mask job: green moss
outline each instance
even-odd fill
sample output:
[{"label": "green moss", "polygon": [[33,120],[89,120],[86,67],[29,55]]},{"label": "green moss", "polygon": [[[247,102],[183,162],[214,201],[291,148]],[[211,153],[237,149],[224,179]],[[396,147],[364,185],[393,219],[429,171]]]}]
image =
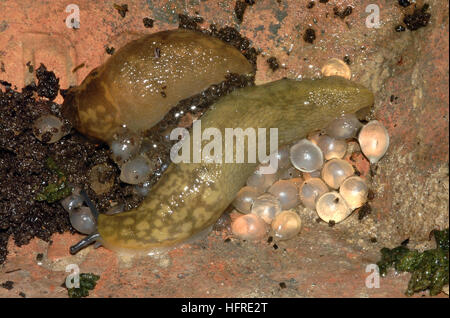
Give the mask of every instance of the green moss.
[{"label": "green moss", "polygon": [[36,201],[47,201],[48,203],[52,203],[60,200],[66,197],[72,193],[72,188],[67,184],[65,175],[53,159],[49,157],[46,162],[47,168],[51,171],[57,175],[58,179],[57,183],[53,183],[46,186],[43,191],[36,196]]},{"label": "green moss", "polygon": [[415,293],[429,289],[431,296],[439,294],[442,290],[442,286],[449,284],[449,229],[441,231],[433,230],[431,234],[435,237],[437,248],[421,252],[414,250],[409,250],[406,246],[402,245],[392,249],[386,248],[381,249],[381,259],[377,264],[382,276],[386,275],[388,268],[393,267],[398,271],[405,272],[409,272],[412,274],[405,294],[409,296]]},{"label": "green moss", "polygon": [[69,298],[79,298],[86,297],[89,295],[89,291],[94,289],[98,280],[99,280],[100,276],[90,273],[81,273],[80,276],[79,282],[81,287],[77,288],[69,288],[68,290],[68,294]]}]

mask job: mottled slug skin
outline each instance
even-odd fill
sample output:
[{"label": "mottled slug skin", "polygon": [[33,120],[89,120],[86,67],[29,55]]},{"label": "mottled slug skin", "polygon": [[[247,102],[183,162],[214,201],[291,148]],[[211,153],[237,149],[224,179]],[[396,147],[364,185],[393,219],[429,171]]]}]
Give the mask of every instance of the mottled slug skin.
[{"label": "mottled slug skin", "polygon": [[63,104],[63,113],[79,131],[86,135],[105,141],[109,140],[119,126],[126,125],[130,130],[143,131],[153,126],[179,101],[199,93],[214,84],[222,82],[228,73],[245,74],[253,74],[254,68],[238,50],[218,39],[189,30],[170,30],[151,34],[131,42],[120,49],[101,66],[93,70],[85,79],[80,86],[70,89]]},{"label": "mottled slug skin", "polygon": [[[148,251],[156,247],[168,246],[185,240],[213,224],[232,201],[249,176],[255,169],[257,164],[241,163],[208,164],[204,163],[194,164],[183,163],[177,164],[172,163],[139,207],[133,210],[112,216],[100,215],[98,222],[98,230],[102,238],[102,243],[108,248],[121,251]],[[219,100],[201,118],[202,130],[209,127],[218,128],[224,137],[226,128],[278,128],[279,146],[304,137],[313,130],[324,128],[330,121],[343,113],[354,113],[373,104],[373,94],[365,88],[355,83],[339,77],[327,77],[322,79],[297,81],[284,79],[264,85],[239,89]]]}]

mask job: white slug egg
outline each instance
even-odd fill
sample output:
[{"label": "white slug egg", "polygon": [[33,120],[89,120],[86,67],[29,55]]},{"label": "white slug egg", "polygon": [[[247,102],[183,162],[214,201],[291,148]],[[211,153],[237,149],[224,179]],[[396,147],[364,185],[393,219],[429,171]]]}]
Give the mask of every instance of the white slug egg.
[{"label": "white slug egg", "polygon": [[328,191],[328,187],[321,179],[317,178],[312,178],[303,182],[299,190],[299,196],[301,201],[304,206],[311,209],[315,209],[316,203],[317,198]]},{"label": "white slug egg", "polygon": [[346,179],[342,184],[339,190],[339,192],[346,202],[349,208],[353,210],[362,206],[367,202],[368,194],[369,189],[364,179],[358,176],[353,176]]},{"label": "white slug egg", "polygon": [[39,140],[46,143],[54,143],[60,140],[66,133],[64,126],[63,121],[57,117],[53,115],[43,115],[34,121],[32,130],[35,137]]},{"label": "white slug egg", "polygon": [[343,61],[339,59],[335,58],[330,58],[332,59],[328,60],[321,70],[323,76],[340,76],[350,80],[352,75],[351,76],[351,71],[349,66]]},{"label": "white slug egg", "polygon": [[94,233],[96,230],[96,224],[95,219],[92,213],[90,208],[82,206],[82,207],[76,209],[70,212],[69,217],[70,215],[70,221],[73,227],[80,233],[88,235]]},{"label": "white slug egg", "polygon": [[138,195],[142,197],[146,197],[148,194],[151,188],[150,181],[146,181],[141,185],[136,185],[134,186],[134,190]]},{"label": "white slug egg", "polygon": [[252,214],[245,214],[247,215],[242,215],[237,218],[232,222],[231,228],[233,234],[242,239],[253,241],[260,240],[266,235],[267,231],[267,225],[262,218],[256,215]]},{"label": "white slug egg", "polygon": [[347,139],[356,137],[358,131],[362,125],[360,121],[357,118],[355,114],[345,114],[331,122],[325,131],[328,136],[339,139]]},{"label": "white slug egg", "polygon": [[312,178],[320,178],[321,176],[321,170],[317,170],[315,171],[314,171],[310,173],[303,173],[303,176],[305,180],[308,180]]},{"label": "white slug egg", "polygon": [[254,187],[258,192],[259,193],[264,193],[273,183],[277,181],[278,177],[276,173],[270,174],[262,174],[259,167],[247,180],[246,185],[252,187]]},{"label": "white slug egg", "polygon": [[124,129],[120,133],[115,135],[114,139],[110,143],[111,157],[119,166],[137,154],[141,146],[142,141],[142,137],[128,130]]},{"label": "white slug egg", "polygon": [[233,206],[240,212],[246,214],[250,213],[251,208],[254,202],[259,195],[259,193],[254,187],[246,186],[242,188],[241,188],[233,202]]},{"label": "white slug egg", "polygon": [[358,139],[361,149],[364,154],[369,160],[371,164],[378,162],[385,154],[388,148],[389,144],[389,135],[386,129],[379,121],[373,120],[366,124],[360,131]]},{"label": "white slug egg", "polygon": [[303,173],[291,165],[287,168],[282,169],[278,171],[278,175],[280,179],[285,180],[296,178],[301,178]]},{"label": "white slug egg", "polygon": [[283,169],[287,168],[291,166],[291,164],[289,156],[290,155],[288,146],[284,146],[279,149],[276,156],[278,160],[278,169]]},{"label": "white slug egg", "polygon": [[324,194],[319,197],[316,204],[316,209],[317,213],[322,220],[328,223],[331,221],[335,223],[338,223],[342,221],[350,215],[352,211],[348,206],[346,202],[343,198],[338,192],[332,191]]},{"label": "white slug egg", "polygon": [[82,206],[84,201],[84,200],[80,195],[80,189],[76,187],[72,190],[72,194],[65,198],[60,201],[61,204],[65,210],[69,213]]},{"label": "white slug egg", "polygon": [[307,138],[309,140],[313,143],[317,145],[318,143],[319,138],[323,135],[323,132],[321,131],[315,131],[311,133],[310,133]]},{"label": "white slug egg", "polygon": [[328,186],[334,189],[338,189],[344,180],[350,176],[354,174],[354,170],[351,164],[344,160],[340,159],[333,159],[327,162],[326,162],[322,170],[321,174],[322,178]]},{"label": "white slug egg", "polygon": [[254,214],[262,218],[266,223],[270,224],[277,214],[278,215],[281,211],[281,204],[279,200],[273,195],[268,193],[265,193],[258,197],[254,202],[251,208],[251,214]]},{"label": "white slug egg", "polygon": [[323,156],[322,152],[319,147],[307,139],[302,139],[290,148],[290,158],[292,163],[294,167],[303,172],[311,172],[317,170],[321,168],[323,164]]},{"label": "white slug egg", "polygon": [[298,192],[297,188],[295,184],[287,180],[279,180],[272,185],[269,189],[268,192],[273,195],[278,199],[281,204],[281,209],[286,210],[290,209],[298,205]]},{"label": "white slug egg", "polygon": [[287,240],[292,238],[296,236],[300,231],[302,222],[299,216],[296,212],[291,210],[286,210],[288,211],[283,211],[277,215],[271,225],[275,237],[280,240]]},{"label": "white slug egg", "polygon": [[339,159],[343,158],[346,152],[347,148],[347,144],[345,140],[333,138],[329,136],[325,135],[320,135],[317,140],[317,146],[321,149],[324,156],[325,160],[329,160],[337,158]]},{"label": "white slug egg", "polygon": [[122,165],[121,169],[120,180],[123,182],[130,184],[140,184],[146,181],[153,170],[150,160],[144,155],[140,155]]}]

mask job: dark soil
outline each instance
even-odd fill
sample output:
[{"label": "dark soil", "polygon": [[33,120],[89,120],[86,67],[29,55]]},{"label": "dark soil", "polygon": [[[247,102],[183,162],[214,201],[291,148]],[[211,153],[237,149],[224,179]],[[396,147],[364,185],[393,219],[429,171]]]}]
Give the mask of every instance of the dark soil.
[{"label": "dark soil", "polygon": [[[122,183],[119,179],[120,172],[116,164],[110,159],[108,146],[93,143],[74,130],[54,144],[45,144],[34,137],[32,128],[33,122],[43,114],[52,114],[61,118],[61,105],[52,102],[59,87],[59,81],[53,73],[46,70],[43,64],[36,72],[38,83],[29,85],[20,92],[13,90],[8,82],[2,80],[0,90],[0,265],[6,260],[8,239],[11,235],[18,246],[26,244],[34,237],[49,241],[52,234],[57,232],[74,231],[70,224],[67,213],[58,202],[37,201],[36,198],[47,185],[58,182],[58,178],[46,165],[47,158],[51,157],[64,173],[69,183],[85,189],[89,197],[101,214],[110,209],[113,203],[123,204],[125,210],[137,207],[143,198],[136,193],[133,186]],[[224,82],[212,86],[203,92],[180,102],[165,116],[163,120],[145,134],[148,142],[158,145],[158,151],[147,152],[150,158],[159,164],[157,169],[149,184],[154,184],[169,164],[171,143],[164,137],[168,129],[181,125],[186,125],[186,117],[199,117],[220,97],[239,87],[254,85],[254,78],[230,74]],[[201,18],[180,16],[180,28],[192,29],[221,39],[239,49],[256,68],[256,57],[258,52],[250,46],[250,41],[233,28],[229,27],[218,29],[211,24],[210,30],[202,30],[197,25]],[[113,183],[108,192],[99,195],[90,188],[90,171],[98,165],[106,165],[109,169],[108,180],[113,179]]]},{"label": "dark soil", "polygon": [[114,7],[118,12],[122,18],[125,18],[126,14],[129,10],[128,9],[128,5],[126,4],[119,5],[117,4],[112,5],[114,6]]},{"label": "dark soil", "polygon": [[154,20],[150,18],[147,17],[143,19],[143,21],[144,27],[148,28],[152,28],[154,24]]},{"label": "dark soil", "polygon": [[236,18],[239,24],[241,24],[243,21],[244,14],[248,4],[244,1],[237,0],[235,6],[234,10],[236,17]]},{"label": "dark soil", "polygon": [[276,71],[280,66],[278,61],[275,57],[271,57],[265,62],[267,62],[269,66],[272,71]]},{"label": "dark soil", "polygon": [[339,8],[335,7],[334,6],[333,10],[335,17],[340,17],[338,18],[344,19],[348,16],[351,15],[352,11],[352,7],[351,6],[347,6],[344,10],[340,11]]},{"label": "dark soil", "polygon": [[107,54],[112,55],[114,54],[115,50],[115,48],[113,47],[106,47],[105,50]]},{"label": "dark soil", "polygon": [[198,25],[199,23],[203,23],[204,19],[198,16],[194,17],[190,17],[185,15],[179,14],[179,28],[193,30],[218,38],[240,50],[245,57],[254,65],[256,70],[256,60],[259,53],[256,49],[252,47],[249,39],[240,35],[240,34],[235,28],[231,27],[226,27],[218,29],[216,25],[211,24],[209,30],[205,29],[201,29]]},{"label": "dark soil", "polygon": [[242,1],[244,0],[238,0],[237,2],[236,0],[234,11],[238,22],[240,25],[243,21],[245,11],[247,7],[252,5],[256,3],[255,2],[254,0],[248,0]]},{"label": "dark soil", "polygon": [[398,4],[403,7],[407,7],[412,4],[411,3],[409,0],[398,0]]},{"label": "dark soil", "polygon": [[316,38],[315,30],[311,28],[307,28],[303,36],[304,41],[312,44]]},{"label": "dark soil", "polygon": [[58,94],[59,90],[59,79],[57,79],[54,73],[47,71],[46,67],[42,63],[36,71],[36,76],[38,80],[37,90],[38,96],[46,97],[50,100],[54,100]]},{"label": "dark soil", "polygon": [[405,15],[403,21],[406,26],[409,30],[414,31],[426,26],[427,26],[431,18],[431,14],[427,12],[429,7],[429,5],[428,4],[424,4],[421,8],[415,8],[413,13]]}]

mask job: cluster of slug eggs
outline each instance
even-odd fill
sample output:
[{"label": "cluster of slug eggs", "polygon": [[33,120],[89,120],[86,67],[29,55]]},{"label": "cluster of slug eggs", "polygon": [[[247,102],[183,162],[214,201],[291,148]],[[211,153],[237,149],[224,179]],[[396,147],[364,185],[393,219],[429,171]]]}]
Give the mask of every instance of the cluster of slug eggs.
[{"label": "cluster of slug eggs", "polygon": [[362,206],[367,202],[369,187],[364,179],[356,175],[352,165],[343,159],[348,149],[347,141],[358,137],[358,142],[363,153],[369,160],[371,164],[375,163],[386,153],[389,143],[389,137],[386,129],[380,122],[373,120],[363,126],[353,113],[336,119],[323,132],[316,132],[288,147],[281,148],[277,153],[278,163],[278,171],[274,174],[262,174],[259,169],[247,180],[247,184],[238,193],[233,203],[234,208],[239,212],[245,214],[236,218],[232,224],[232,230],[235,235],[245,240],[259,240],[266,235],[270,227],[274,237],[280,240],[285,240],[295,237],[301,230],[301,220],[299,215],[294,209],[300,203],[304,206],[316,211],[319,217],[327,223],[338,223],[344,220],[356,209]]},{"label": "cluster of slug eggs", "polygon": [[[109,143],[111,151],[111,157],[119,166],[121,170],[120,180],[126,183],[136,185],[135,191],[138,195],[145,196],[149,190],[149,177],[153,171],[151,161],[143,154],[150,146],[146,144],[140,136],[131,132],[124,127],[119,133],[114,136],[113,140]],[[72,226],[81,233],[86,234],[91,234],[95,232],[96,225],[96,221],[90,208],[83,205],[84,200],[80,193],[80,189],[74,188],[73,194],[61,201],[63,208],[68,212]],[[37,139],[45,143],[54,143],[58,141],[67,134],[69,130],[62,120],[53,115],[47,114],[39,117],[33,123],[32,129],[33,133]]]}]

